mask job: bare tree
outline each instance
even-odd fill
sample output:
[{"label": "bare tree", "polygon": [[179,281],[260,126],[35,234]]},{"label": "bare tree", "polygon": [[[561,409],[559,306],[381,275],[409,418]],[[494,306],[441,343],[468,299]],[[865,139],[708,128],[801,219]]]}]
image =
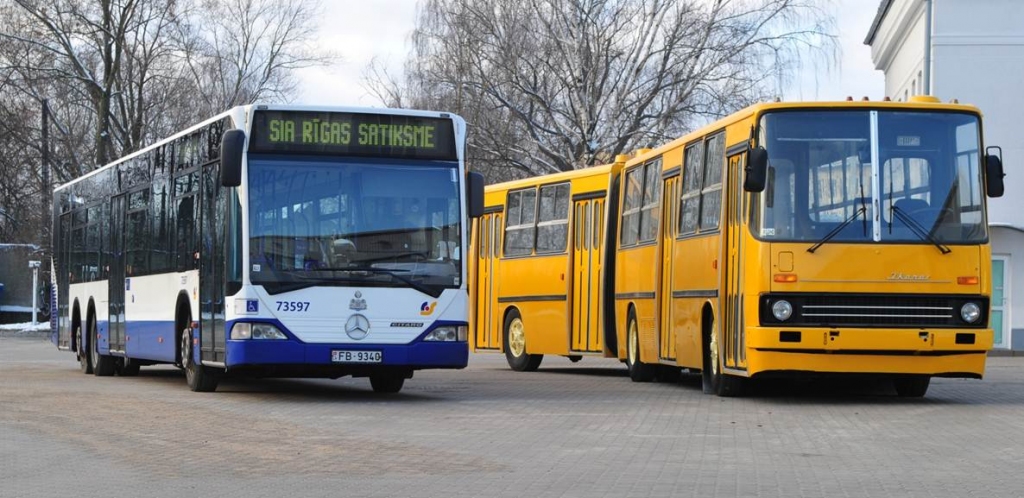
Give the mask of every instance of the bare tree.
[{"label": "bare tree", "polygon": [[[0,242],[22,240],[34,243],[49,217],[38,200],[50,196],[51,182],[62,183],[231,106],[261,99],[288,101],[295,93],[292,69],[333,61],[332,54],[315,51],[311,44],[319,4],[312,0],[0,0],[0,111]],[[43,100],[50,100],[52,180],[44,180],[40,167],[41,141],[40,111]]]},{"label": "bare tree", "polygon": [[[403,87],[377,91],[377,95],[402,94],[411,106],[440,107],[464,114],[471,125],[471,156],[490,177],[507,176],[510,168],[526,175],[562,171],[610,161],[616,154],[665,141],[711,119],[777,93],[803,53],[818,54],[824,62],[836,51],[832,19],[816,0],[566,0],[426,0],[419,14]],[[369,74],[370,86],[389,87],[388,82]]]},{"label": "bare tree", "polygon": [[237,105],[262,100],[288,101],[294,93],[297,83],[292,72],[296,69],[330,64],[338,58],[333,52],[316,48],[313,44],[320,4],[314,1],[294,2],[283,0],[204,0],[189,16],[189,22],[181,24],[178,36],[188,73],[206,111],[224,109]]}]

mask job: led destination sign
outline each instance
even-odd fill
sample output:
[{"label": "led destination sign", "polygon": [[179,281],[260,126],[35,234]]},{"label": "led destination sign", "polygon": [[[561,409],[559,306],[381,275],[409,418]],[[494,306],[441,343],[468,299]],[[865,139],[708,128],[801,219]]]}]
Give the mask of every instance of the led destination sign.
[{"label": "led destination sign", "polygon": [[453,124],[451,119],[381,114],[292,111],[257,111],[254,117],[249,148],[250,152],[293,153],[304,153],[416,159],[456,160]]}]

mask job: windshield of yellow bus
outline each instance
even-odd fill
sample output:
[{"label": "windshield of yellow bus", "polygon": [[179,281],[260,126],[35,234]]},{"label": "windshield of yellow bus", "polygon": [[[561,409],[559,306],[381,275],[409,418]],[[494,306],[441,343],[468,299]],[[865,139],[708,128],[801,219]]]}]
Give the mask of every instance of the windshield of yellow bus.
[{"label": "windshield of yellow bus", "polygon": [[981,172],[979,168],[979,121],[975,113],[890,110],[876,110],[811,110],[771,112],[760,120],[760,144],[768,151],[769,165],[766,190],[757,196],[752,210],[755,235],[764,240],[816,242],[826,238],[832,242],[860,242],[970,244],[987,239]]},{"label": "windshield of yellow bus", "polygon": [[370,159],[348,160],[309,156],[250,155],[248,166],[249,246],[249,272],[252,283],[263,285],[272,293],[319,285],[411,287],[436,295],[443,289],[458,287],[461,281],[460,244],[461,235],[459,186],[456,161],[377,161]]}]

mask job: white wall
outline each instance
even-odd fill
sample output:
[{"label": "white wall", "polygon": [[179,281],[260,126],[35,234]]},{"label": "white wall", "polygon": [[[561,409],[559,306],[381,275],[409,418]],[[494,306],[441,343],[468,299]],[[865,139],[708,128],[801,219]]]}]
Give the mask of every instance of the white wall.
[{"label": "white wall", "polygon": [[925,94],[919,75],[923,72],[924,49],[925,45],[924,14],[924,0],[895,0],[879,26],[872,45],[872,57],[877,68],[885,72],[885,95],[894,100],[905,101],[907,96]]},{"label": "white wall", "polygon": [[[1024,0],[933,0],[932,33],[932,94],[945,102],[953,99],[977,106],[984,115],[983,141],[986,146],[1001,145],[1006,176],[1006,196],[989,200],[989,223],[1024,228],[1024,149],[1024,140],[1020,139],[1016,119],[1024,110],[1020,90],[1024,85]],[[876,67],[884,72],[886,93],[895,100],[902,99],[905,91],[916,82],[918,93],[925,93],[917,79],[919,71],[923,71],[925,34],[924,29],[925,0],[894,0],[878,28],[871,45],[872,57]],[[1008,256],[1010,288],[1007,317],[1011,330],[1019,331],[1016,342],[1010,345],[1015,349],[1024,349],[1024,232],[1007,228],[992,228],[991,235],[993,253]]]},{"label": "white wall", "polygon": [[1024,3],[1019,0],[934,0],[933,69],[934,95],[945,101],[955,98],[964,103],[970,103],[980,108],[984,117],[984,142],[986,146],[1002,146],[1007,194],[1003,198],[990,199],[989,223],[1002,223],[1024,228],[1024,179],[1024,140],[1020,139],[1018,118],[1024,109],[1019,92],[1024,81]]}]

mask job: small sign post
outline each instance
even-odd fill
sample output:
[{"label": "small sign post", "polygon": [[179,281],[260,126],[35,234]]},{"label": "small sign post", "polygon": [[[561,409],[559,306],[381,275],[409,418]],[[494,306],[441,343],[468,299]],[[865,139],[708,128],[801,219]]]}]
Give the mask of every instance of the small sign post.
[{"label": "small sign post", "polygon": [[34,327],[37,323],[37,313],[38,305],[37,301],[38,297],[38,273],[41,262],[37,260],[32,260],[28,262],[29,268],[32,268],[33,272],[32,289],[32,326]]}]

